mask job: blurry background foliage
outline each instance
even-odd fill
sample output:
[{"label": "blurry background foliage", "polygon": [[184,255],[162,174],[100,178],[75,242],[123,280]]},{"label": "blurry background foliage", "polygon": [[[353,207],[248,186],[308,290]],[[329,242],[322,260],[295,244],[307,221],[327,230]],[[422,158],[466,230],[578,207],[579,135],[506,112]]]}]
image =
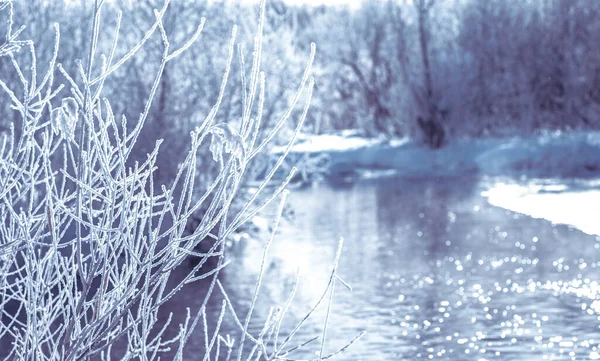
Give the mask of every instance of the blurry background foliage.
[{"label": "blurry background foliage", "polygon": [[[320,133],[343,129],[355,129],[369,136],[417,136],[434,148],[440,146],[449,138],[510,135],[515,133],[599,128],[597,115],[600,108],[600,50],[596,44],[600,31],[600,2],[585,0],[411,0],[387,0],[363,1],[360,6],[311,6],[276,0],[268,0],[267,5],[263,60],[268,81],[263,122],[267,128],[284,112],[294,91],[292,79],[299,79],[304,68],[302,57],[311,41],[320,45],[312,72],[317,81],[310,112],[304,130]],[[155,138],[165,138],[166,145],[160,155],[161,175],[172,174],[169,159],[183,151],[181,139],[206,115],[214,102],[226,56],[226,38],[233,24],[240,24],[240,42],[251,44],[257,17],[255,5],[248,2],[218,0],[214,1],[173,1],[163,24],[173,43],[182,42],[194,31],[193,27],[203,15],[210,19],[197,45],[167,66],[137,155],[145,155]],[[36,41],[40,58],[52,52],[52,22],[61,18],[63,39],[58,61],[69,71],[76,69],[74,59],[84,52],[91,19],[80,14],[90,13],[91,1],[32,0],[15,2],[16,16],[29,26],[25,35]],[[148,75],[158,66],[161,53],[160,39],[156,37],[106,84],[106,92],[117,114],[137,115],[148,94],[152,80]],[[152,20],[151,12],[160,2],[116,0],[108,5],[124,9],[122,41],[133,45]],[[238,123],[242,107],[238,65],[234,66],[219,121]],[[14,114],[6,103],[0,105],[0,129],[6,129]],[[0,72],[4,79],[16,76],[1,64]],[[99,48],[107,49],[111,42],[105,37]]]}]

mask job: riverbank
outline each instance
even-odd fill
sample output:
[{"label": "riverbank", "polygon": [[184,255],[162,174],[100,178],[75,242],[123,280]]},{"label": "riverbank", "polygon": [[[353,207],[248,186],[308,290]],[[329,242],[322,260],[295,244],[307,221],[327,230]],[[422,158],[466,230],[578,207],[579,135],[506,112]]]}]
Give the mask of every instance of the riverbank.
[{"label": "riverbank", "polygon": [[[554,133],[542,135],[530,135],[506,138],[466,139],[451,140],[447,145],[440,149],[431,149],[410,138],[398,139],[368,138],[361,137],[351,132],[339,134],[315,135],[302,135],[291,149],[286,161],[289,166],[297,164],[304,177],[310,178],[318,173],[330,179],[371,177],[380,173],[411,177],[430,177],[476,175],[541,177],[586,178],[600,175],[600,132],[588,132]],[[276,146],[272,151],[274,155],[280,155],[286,148]]]}]

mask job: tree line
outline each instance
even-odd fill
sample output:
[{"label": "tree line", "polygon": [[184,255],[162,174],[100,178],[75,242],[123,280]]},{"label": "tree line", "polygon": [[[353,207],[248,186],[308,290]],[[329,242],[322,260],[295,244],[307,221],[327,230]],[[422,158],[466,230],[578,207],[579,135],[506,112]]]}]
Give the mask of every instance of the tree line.
[{"label": "tree line", "polygon": [[[355,128],[367,136],[415,136],[433,148],[441,147],[449,138],[507,135],[518,133],[598,128],[597,114],[600,109],[600,52],[595,42],[600,34],[599,2],[584,0],[391,0],[363,1],[359,7],[292,5],[282,0],[268,0],[261,62],[266,75],[264,125],[268,128],[287,108],[296,86],[292,80],[301,77],[304,66],[302,55],[312,41],[318,48],[313,70],[316,86],[305,130],[316,133]],[[223,40],[233,24],[240,24],[240,38],[252,44],[253,4],[223,1],[174,1],[164,25],[172,39],[183,39],[194,30],[188,27],[203,15],[214,20],[206,25],[200,43],[165,68],[145,136],[150,144],[159,136],[174,145],[168,149],[178,153],[179,139],[193,128],[196,121],[208,112],[217,96],[228,46]],[[73,54],[82,54],[91,19],[80,15],[89,12],[89,1],[35,1],[15,3],[19,16],[35,18],[36,27],[26,29],[38,44],[52,44],[42,39],[49,36],[49,19],[63,18],[70,28],[62,36],[64,45],[59,57],[66,69],[76,67]],[[152,80],[149,76],[161,55],[160,40],[158,36],[149,43],[157,45],[143,50],[107,87],[120,101],[112,105],[124,114],[133,115],[141,112],[132,104],[142,104],[149,91]],[[113,4],[125,10],[122,23],[124,40],[133,43],[143,35],[144,26],[153,21],[152,12],[158,1],[137,2],[120,0]],[[242,69],[251,67],[246,60],[236,59],[229,85],[234,89],[225,96],[220,121],[240,122],[243,96],[234,90],[241,86]],[[8,114],[2,119],[11,119],[10,110],[7,103],[0,111]],[[100,47],[110,48],[110,42],[101,40]],[[39,51],[53,51],[50,46]]]}]

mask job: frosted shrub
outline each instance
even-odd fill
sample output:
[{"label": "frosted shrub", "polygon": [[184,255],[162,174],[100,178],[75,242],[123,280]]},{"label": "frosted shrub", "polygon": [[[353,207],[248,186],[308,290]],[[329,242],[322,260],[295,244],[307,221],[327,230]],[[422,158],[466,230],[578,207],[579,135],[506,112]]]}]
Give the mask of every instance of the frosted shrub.
[{"label": "frosted shrub", "polygon": [[[235,27],[229,43],[229,58],[216,104],[190,135],[190,147],[170,185],[154,184],[160,140],[144,162],[130,162],[130,155],[146,120],[165,65],[193,45],[202,31],[204,19],[183,47],[173,49],[161,21],[168,6],[167,0],[162,8],[154,12],[155,20],[142,39],[118,58],[120,13],[112,37],[112,47],[107,54],[97,54],[100,33],[102,1],[96,2],[89,51],[79,63],[77,74],[70,74],[56,62],[59,46],[59,25],[55,26],[55,47],[52,59],[37,60],[33,41],[19,39],[22,28],[14,29],[11,2],[0,2],[0,11],[9,18],[5,39],[0,46],[0,61],[7,62],[18,76],[19,84],[0,82],[3,102],[8,103],[17,115],[9,130],[0,134],[0,311],[0,354],[10,360],[67,360],[110,359],[115,345],[126,345],[116,357],[123,359],[157,360],[167,351],[176,359],[182,359],[184,346],[200,322],[205,340],[205,360],[234,355],[239,359],[286,359],[291,347],[289,341],[307,319],[302,320],[284,341],[277,341],[282,319],[289,304],[273,309],[260,335],[251,335],[248,331],[253,307],[241,322],[217,276],[227,264],[224,254],[225,240],[270,201],[279,197],[281,214],[286,194],[286,180],[270,194],[263,192],[283,160],[284,153],[249,200],[234,211],[231,207],[248,167],[290,116],[302,93],[308,92],[298,128],[305,118],[314,82],[308,76],[315,52],[313,44],[305,72],[291,106],[271,132],[259,137],[266,79],[260,69],[262,18],[255,40],[251,74],[243,76],[244,109],[239,128],[215,122],[230,70],[236,37]],[[104,82],[133,56],[155,34],[162,37],[163,57],[143,112],[134,121],[113,113],[110,103],[102,94]],[[210,285],[200,309],[193,314],[188,310],[184,323],[177,325],[159,321],[158,310],[185,285],[201,279],[210,279]],[[209,147],[220,171],[211,184],[199,184],[197,162],[202,147]],[[225,297],[216,325],[207,326],[205,308],[215,289]],[[239,327],[241,338],[234,346],[234,339],[219,334],[225,312],[231,312]],[[173,270],[190,254],[201,259],[177,284],[168,283]],[[201,209],[206,210],[193,231],[185,231],[189,216]],[[336,275],[334,266],[329,284],[319,303],[332,291]],[[262,279],[262,271],[250,305],[255,303]],[[208,251],[200,254],[198,244],[209,241]],[[174,337],[164,337],[168,328],[179,330]],[[332,355],[322,355],[326,325],[323,332],[319,360]],[[204,266],[210,258],[217,259],[215,267]],[[56,83],[56,71],[65,79],[64,84]],[[274,237],[272,233],[264,252]]]}]

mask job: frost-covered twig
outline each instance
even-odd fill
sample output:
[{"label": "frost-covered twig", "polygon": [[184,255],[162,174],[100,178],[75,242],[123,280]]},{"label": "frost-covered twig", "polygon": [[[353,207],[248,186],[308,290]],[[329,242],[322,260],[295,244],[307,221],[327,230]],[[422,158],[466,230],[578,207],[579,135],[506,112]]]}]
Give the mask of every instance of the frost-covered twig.
[{"label": "frost-covered twig", "polygon": [[[281,157],[254,195],[240,207],[238,193],[252,163],[289,117],[304,92],[308,94],[294,138],[307,115],[314,82],[309,75],[315,52],[313,43],[305,72],[289,108],[273,130],[263,138],[259,137],[266,79],[260,68],[265,7],[263,0],[249,79],[243,78],[244,107],[240,124],[215,124],[228,82],[236,39],[235,26],[228,45],[229,52],[217,98],[210,112],[191,134],[189,150],[169,185],[155,185],[162,141],[157,141],[144,160],[134,161],[132,157],[164,75],[165,65],[194,45],[204,26],[203,17],[192,35],[173,51],[163,20],[169,4],[166,0],[140,41],[124,52],[118,49],[121,13],[117,13],[108,55],[100,54],[103,23],[107,11],[102,1],[95,2],[86,60],[78,62],[74,73],[57,63],[60,38],[59,26],[55,26],[55,44],[46,69],[42,71],[33,41],[17,39],[23,28],[13,32],[13,3],[0,4],[0,11],[9,11],[8,34],[0,49],[0,59],[14,70],[16,84],[0,79],[2,94],[15,111],[15,120],[0,140],[0,312],[4,321],[0,326],[0,337],[10,340],[9,360],[69,361],[113,358],[151,360],[164,359],[166,351],[181,361],[185,346],[198,325],[203,333],[206,361],[225,346],[228,360],[234,347],[233,339],[220,334],[222,322],[227,313],[232,314],[242,333],[236,358],[278,359],[289,338],[278,347],[276,340],[291,300],[282,308],[273,308],[258,335],[251,335],[249,328],[265,265],[264,257],[249,311],[242,324],[217,276],[230,262],[224,259],[226,239],[247,220],[281,194],[285,200],[287,183],[293,174],[270,194],[267,185],[283,161]],[[128,126],[126,117],[117,115],[103,93],[103,85],[147,43],[154,33],[161,36],[162,54],[145,103],[135,125]],[[186,285],[202,279],[210,279],[210,284],[197,313],[188,309],[183,321],[176,325],[172,314],[164,321],[159,321],[159,310]],[[219,166],[219,173],[208,183],[199,182],[199,154],[207,154],[210,148]],[[208,325],[206,307],[215,287],[219,288],[225,297],[216,325]],[[201,259],[183,278],[172,284],[172,273],[190,255]],[[185,234],[189,218],[203,210],[202,219],[192,232]],[[197,245],[213,239],[209,251],[198,252]],[[55,69],[62,73],[64,84],[56,84]],[[217,260],[217,266],[207,267],[210,257]],[[24,49],[25,60],[15,54]],[[252,350],[248,355],[244,346],[249,343]],[[274,240],[273,231],[265,248]],[[273,351],[266,348],[273,341]]]}]

